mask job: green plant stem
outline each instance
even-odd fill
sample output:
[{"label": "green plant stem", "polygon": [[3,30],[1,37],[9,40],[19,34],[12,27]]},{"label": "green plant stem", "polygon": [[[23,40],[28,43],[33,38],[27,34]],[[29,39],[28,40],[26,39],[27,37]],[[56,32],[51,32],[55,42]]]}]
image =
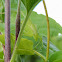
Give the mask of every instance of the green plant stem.
[{"label": "green plant stem", "polygon": [[46,62],[46,58],[41,54],[38,52],[34,50],[33,50],[35,54],[41,57],[44,61],[45,62]]},{"label": "green plant stem", "polygon": [[14,49],[13,54],[11,58],[10,62],[13,62],[15,58],[16,54],[16,52],[17,46],[18,46],[21,39],[24,28],[28,20],[29,16],[30,15],[27,15],[25,20],[22,25],[21,30],[20,30],[18,38]]},{"label": "green plant stem", "polygon": [[48,15],[46,7],[45,1],[43,0],[43,2],[45,10],[47,22],[47,47],[46,58],[46,62],[48,60],[49,52],[49,47],[50,35],[50,29],[49,22]]}]

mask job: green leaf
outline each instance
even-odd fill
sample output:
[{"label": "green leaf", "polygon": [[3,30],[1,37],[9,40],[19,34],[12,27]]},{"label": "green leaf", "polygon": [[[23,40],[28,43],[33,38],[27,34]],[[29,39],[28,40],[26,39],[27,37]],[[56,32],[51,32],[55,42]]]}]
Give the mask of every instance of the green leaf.
[{"label": "green leaf", "polygon": [[34,45],[33,44],[33,49],[39,52],[43,51],[42,50],[43,45],[42,40],[43,39],[39,36],[38,35],[38,40],[36,42],[35,40],[33,41]]},{"label": "green leaf", "polygon": [[4,35],[0,35],[0,41],[4,46],[5,42],[5,35],[3,34]]},{"label": "green leaf", "polygon": [[2,16],[1,14],[2,19],[2,22],[5,22],[5,16],[4,12],[5,10],[3,6],[2,11]]},{"label": "green leaf", "polygon": [[4,23],[0,23],[0,32],[5,33],[5,24]]},{"label": "green leaf", "polygon": [[21,0],[25,6],[27,10],[27,13],[30,13],[28,12],[33,10],[33,9],[36,5],[36,4],[40,2],[42,0]]},{"label": "green leaf", "polygon": [[0,0],[2,1],[0,3],[1,3],[0,8],[0,22],[4,22],[5,13],[4,15],[5,8],[4,6],[5,6],[4,0]]},{"label": "green leaf", "polygon": [[[15,59],[15,57],[16,49],[20,42],[20,40],[22,36],[22,34],[26,24],[29,17],[31,13],[31,12],[33,9],[35,5],[35,4],[39,3],[37,2],[41,0],[33,0],[35,1],[32,0],[22,0],[22,1],[25,6],[27,10],[27,15],[23,24],[22,25],[21,30],[19,34],[15,48],[13,55],[11,59],[11,62]],[[30,2],[32,1],[32,3]]]},{"label": "green leaf", "polygon": [[[31,20],[28,20],[27,25],[26,23],[25,29],[23,33],[23,37],[27,39],[32,41],[33,43],[33,49],[43,54],[44,55],[46,55],[45,50],[46,52],[47,42],[47,38],[43,36],[43,37],[42,39],[38,34],[38,33],[34,24],[31,23]],[[57,51],[59,51],[59,49],[57,49],[50,41],[50,50],[49,48],[50,52],[51,53]],[[32,36],[34,36],[33,33],[35,32],[37,35],[37,40],[34,40],[36,39]],[[34,30],[34,32],[32,30],[30,27],[31,25]],[[43,39],[43,43],[42,45],[42,40]],[[34,27],[35,27],[35,28],[34,29]],[[28,32],[28,30],[29,30],[29,31]]]},{"label": "green leaf", "polygon": [[4,54],[3,51],[3,47],[1,41],[0,44],[0,59],[3,59]]},{"label": "green leaf", "polygon": [[0,52],[2,52],[3,51],[2,44],[0,41]]},{"label": "green leaf", "polygon": [[[15,41],[15,36],[11,34],[10,39],[11,37],[11,52],[12,52],[14,47]],[[4,46],[5,44],[5,35],[3,34],[1,35],[0,36],[0,41]]]},{"label": "green leaf", "polygon": [[[37,14],[36,12],[32,12],[31,16],[30,17],[31,20],[33,24],[35,24],[37,26],[37,30],[38,30],[40,36],[44,36],[43,35],[47,36],[47,24],[46,17],[42,14]],[[51,37],[56,36],[59,34],[57,33],[62,33],[62,27],[53,19],[49,17],[50,27],[50,40],[51,38]],[[33,16],[34,16],[34,17],[33,18]]]},{"label": "green leaf", "polygon": [[2,16],[2,22],[5,22],[5,16],[4,11],[5,13],[5,6],[4,8],[5,5],[4,0],[2,0],[2,13],[1,18]]},{"label": "green leaf", "polygon": [[3,59],[4,53],[2,52],[4,51],[0,52],[0,59]]},{"label": "green leaf", "polygon": [[17,54],[15,58],[14,62],[21,62],[21,55],[19,55]]},{"label": "green leaf", "polygon": [[39,52],[43,49],[41,49],[42,47],[42,39],[38,34],[36,27],[31,21],[30,19],[29,19],[26,25],[23,33],[23,37],[28,39],[32,41],[34,45],[33,44],[33,49]]},{"label": "green leaf", "polygon": [[[59,51],[59,49],[54,45],[50,42],[50,49],[53,51]],[[43,45],[47,46],[47,37],[43,36],[42,40],[43,38]]]},{"label": "green leaf", "polygon": [[33,44],[33,49],[39,52],[40,50],[41,52],[42,44],[42,39],[38,34],[37,30],[34,24],[33,25],[30,19],[29,19],[26,25],[23,33],[23,37],[28,39],[32,41],[34,45]]},{"label": "green leaf", "polygon": [[[42,37],[43,45],[41,53],[46,56],[46,52],[47,46],[47,37],[44,36]],[[52,53],[53,53],[57,51],[59,51],[59,49],[54,45],[50,42],[49,53],[49,57],[51,54]]]},{"label": "green leaf", "polygon": [[[31,3],[31,0],[22,0],[23,4],[25,5],[26,8],[27,8],[27,14],[25,19],[22,25],[21,30],[20,29],[19,36],[18,36],[17,43],[16,42],[15,48],[13,53],[13,55],[10,61],[12,62],[12,61],[14,61],[15,58],[16,49],[20,42],[20,40],[22,36],[23,31],[28,20],[28,19],[33,9],[33,10],[37,3],[40,2],[37,0],[34,1],[34,3],[33,3],[33,0],[32,0],[32,3]],[[28,5],[30,5],[29,8]],[[31,4],[30,3],[31,3]],[[32,3],[33,3],[33,4]]]},{"label": "green leaf", "polygon": [[19,41],[21,41],[19,45],[16,50],[17,50],[17,54],[24,55],[33,55],[34,54],[33,49],[33,42],[30,40],[23,38]]},{"label": "green leaf", "polygon": [[61,61],[62,57],[62,51],[58,51],[56,52],[50,56],[49,61],[50,62]]},{"label": "green leaf", "polygon": [[61,50],[62,50],[62,35],[58,36],[55,36],[51,38],[51,41],[55,46]]},{"label": "green leaf", "polygon": [[15,36],[11,34],[10,39],[11,37],[11,53],[12,53],[14,48],[15,42]]},{"label": "green leaf", "polygon": [[62,59],[57,60],[53,61],[54,62],[62,62]]},{"label": "green leaf", "polygon": [[42,39],[39,35],[37,40],[36,40],[32,37],[24,36],[22,37],[32,41],[33,43],[33,50],[35,50],[39,52],[43,51],[42,50],[43,42],[42,44]]},{"label": "green leaf", "polygon": [[38,40],[38,33],[36,28],[34,24],[33,25],[30,19],[29,19],[25,27],[23,34],[25,36],[34,37],[35,40]]}]

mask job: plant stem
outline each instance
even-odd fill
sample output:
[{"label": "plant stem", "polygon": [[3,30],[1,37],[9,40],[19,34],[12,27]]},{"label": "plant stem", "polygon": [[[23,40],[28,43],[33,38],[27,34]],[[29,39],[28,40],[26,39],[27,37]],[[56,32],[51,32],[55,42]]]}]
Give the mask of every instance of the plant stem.
[{"label": "plant stem", "polygon": [[[20,0],[18,0],[18,9],[16,19],[16,40],[17,40],[20,29],[20,2],[21,4]],[[16,44],[16,41],[15,42]]]},{"label": "plant stem", "polygon": [[46,58],[46,62],[48,60],[49,52],[49,47],[50,35],[50,29],[49,22],[48,15],[46,7],[45,1],[43,0],[43,2],[45,10],[47,22],[47,47]]},{"label": "plant stem", "polygon": [[10,0],[5,0],[5,62],[10,62],[11,55],[11,51],[10,42]]},{"label": "plant stem", "polygon": [[19,33],[17,41],[14,49],[13,54],[11,58],[10,62],[13,62],[15,58],[16,54],[16,52],[17,46],[18,46],[21,39],[24,28],[28,20],[29,16],[29,15],[30,14],[26,15],[26,18],[22,25],[21,29]]},{"label": "plant stem", "polygon": [[34,50],[33,50],[35,54],[41,57],[44,61],[45,62],[46,62],[46,58],[41,54],[38,52]]}]

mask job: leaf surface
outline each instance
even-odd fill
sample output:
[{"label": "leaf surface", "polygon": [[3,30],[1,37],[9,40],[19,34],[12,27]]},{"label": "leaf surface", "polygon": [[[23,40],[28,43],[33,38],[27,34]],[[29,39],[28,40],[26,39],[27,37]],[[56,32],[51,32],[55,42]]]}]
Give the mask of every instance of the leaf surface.
[{"label": "leaf surface", "polygon": [[[47,37],[44,36],[42,37],[43,45],[41,53],[45,56],[46,56],[46,52],[47,46]],[[53,53],[57,51],[59,51],[59,49],[54,45],[50,42],[49,53],[49,57],[51,54],[52,53]]]},{"label": "leaf surface", "polygon": [[24,55],[33,55],[34,54],[33,49],[33,42],[30,40],[23,38],[20,40],[20,43],[17,49],[15,50],[17,50],[17,54]]},{"label": "leaf surface", "polygon": [[[42,35],[47,36],[47,25],[46,16],[45,16],[41,14],[37,14],[36,12],[32,12],[31,16],[30,17],[31,20],[33,24],[35,24],[37,26],[37,30],[38,30],[40,36],[44,36]],[[62,27],[53,19],[49,17],[50,27],[50,40],[51,38],[51,37],[56,36],[59,34],[57,33],[62,33]],[[34,16],[34,17],[33,18],[33,16]]]},{"label": "leaf surface", "polygon": [[50,56],[49,61],[50,62],[52,62],[61,61],[62,57],[62,51],[58,51],[56,52]]},{"label": "leaf surface", "polygon": [[57,60],[53,61],[54,62],[62,62],[62,59]]},{"label": "leaf surface", "polygon": [[30,13],[28,12],[33,10],[33,9],[36,5],[36,4],[40,2],[42,0],[21,0],[25,6],[27,10],[27,13]]},{"label": "leaf surface", "polygon": [[25,36],[34,37],[35,40],[38,40],[38,33],[36,28],[34,24],[33,25],[30,19],[29,19],[25,27],[23,34]]}]

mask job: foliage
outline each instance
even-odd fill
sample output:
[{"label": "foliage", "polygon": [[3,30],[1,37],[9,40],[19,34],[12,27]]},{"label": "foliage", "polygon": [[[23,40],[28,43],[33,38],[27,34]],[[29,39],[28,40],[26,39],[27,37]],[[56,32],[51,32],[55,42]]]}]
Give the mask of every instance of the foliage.
[{"label": "foliage", "polygon": [[0,22],[2,22],[2,23],[6,21],[4,21],[5,17],[5,13],[4,15],[5,9],[4,5],[5,7],[4,0],[1,0],[0,3]]},{"label": "foliage", "polygon": [[[11,59],[15,61],[14,62],[17,62],[24,61],[27,62],[33,62],[32,60],[35,58],[35,61],[34,62],[45,62],[41,59],[45,58],[46,54],[47,44],[47,36],[46,38],[47,34],[47,28],[46,17],[44,15],[40,14],[39,15],[35,12],[32,11],[36,5],[37,3],[41,1],[42,0],[20,0],[22,1],[21,4],[21,20],[22,20],[21,24],[21,28],[22,32],[20,30],[18,41],[20,43],[16,44],[15,52],[16,50],[15,55],[16,56],[12,55],[17,59],[14,60],[12,57]],[[57,33],[62,33],[62,27],[51,18],[49,16],[50,28],[50,36],[51,36],[50,38],[53,43],[50,42],[50,46],[49,51],[50,51],[49,56],[49,62],[60,62],[62,61],[62,57],[61,59],[62,55],[61,56],[62,52],[62,51],[58,50],[61,49],[62,49],[60,44],[62,43],[61,41],[62,41],[60,36],[56,36],[59,34]],[[11,0],[11,53],[13,53],[13,50],[15,42],[15,22],[17,11],[17,4],[18,6],[17,2],[19,1],[15,0]],[[0,35],[0,40],[1,44],[5,45],[5,23],[0,23],[0,33],[1,31],[2,35]],[[2,45],[0,45],[0,62],[4,62],[4,58],[3,49]],[[0,17],[3,17],[2,18],[2,19],[0,18],[0,20],[1,20],[4,22],[3,20],[5,15],[4,14],[1,15],[0,13]],[[2,13],[5,13],[4,12],[2,8],[2,10],[3,11]],[[58,41],[60,41],[59,45],[58,42]],[[1,4],[0,2],[0,6],[2,6]],[[1,12],[1,10],[0,8],[0,12]],[[29,17],[30,15],[30,19]],[[38,53],[38,57],[37,55]],[[12,62],[13,62],[13,61],[10,61]],[[32,15],[31,13],[32,12]],[[53,45],[54,44],[56,45]],[[59,52],[56,52],[57,51]],[[52,53],[54,54],[51,54]]]},{"label": "foliage", "polygon": [[[40,37],[38,34],[37,30],[36,29],[35,25],[29,19],[25,27],[24,32],[23,32],[23,38],[20,40],[21,41],[17,49],[17,54],[20,54],[20,55],[26,55],[27,54],[27,55],[33,55],[34,54],[33,49],[44,55],[45,56],[46,55],[46,52],[45,51],[46,51],[46,46],[47,46],[47,38],[44,35],[43,38]],[[52,43],[50,43],[50,49],[49,49],[50,50],[50,55],[51,55],[51,53],[55,52],[55,51],[59,51],[59,49],[56,48]],[[13,34],[11,34],[11,48],[13,52],[14,43],[15,43],[15,38]],[[4,37],[5,37],[5,35],[0,35],[0,40],[4,44],[5,43]],[[35,36],[36,33],[37,35]],[[42,39],[44,40],[42,41]],[[28,47],[29,45],[30,47]],[[30,33],[29,32],[30,31]],[[2,39],[3,38],[3,40]],[[29,44],[27,45],[27,44]],[[13,27],[13,26],[12,26]],[[32,26],[32,27],[31,27]],[[33,29],[34,29],[34,30]],[[29,30],[29,31],[28,31]],[[28,33],[29,33],[29,34]],[[4,42],[3,41],[4,41]],[[31,46],[30,45],[31,45]],[[25,53],[24,53],[25,52]]]},{"label": "foliage", "polygon": [[[46,33],[47,29],[47,25],[46,18],[44,15],[40,14],[39,15],[35,12],[32,12],[31,16],[30,17],[31,20],[33,24],[35,24],[37,26],[37,30],[38,30],[40,36],[44,35],[47,36],[47,31]],[[57,33],[62,33],[62,27],[53,19],[49,17],[50,27],[50,37],[56,36],[59,34]],[[32,17],[32,15],[33,15],[33,16]],[[52,38],[50,38],[50,39],[51,39]]]},{"label": "foliage", "polygon": [[49,60],[50,62],[54,61],[52,62],[56,62],[60,61],[61,62],[62,61],[62,57],[61,53],[62,55],[62,51],[57,51],[59,52],[56,52],[50,56]]},{"label": "foliage", "polygon": [[54,45],[57,45],[55,46],[61,50],[62,50],[62,35],[58,36],[51,37],[53,38],[51,40]]}]

